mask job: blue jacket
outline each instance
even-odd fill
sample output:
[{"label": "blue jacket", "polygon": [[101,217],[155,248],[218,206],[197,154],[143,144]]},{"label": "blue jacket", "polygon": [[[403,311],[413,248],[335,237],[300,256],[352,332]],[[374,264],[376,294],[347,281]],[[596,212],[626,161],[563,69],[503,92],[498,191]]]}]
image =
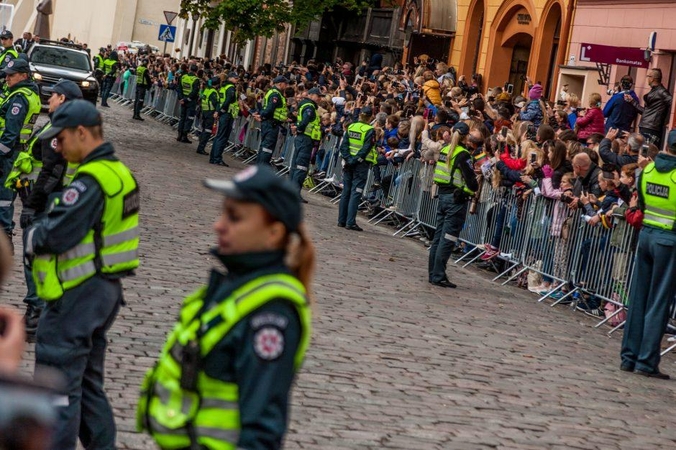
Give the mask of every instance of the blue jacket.
[{"label": "blue jacket", "polygon": [[520,119],[523,121],[529,121],[533,123],[537,129],[543,121],[543,115],[542,110],[540,106],[539,101],[535,100],[531,100],[526,106],[525,110],[522,110],[520,114]]},{"label": "blue jacket", "polygon": [[[624,101],[624,92],[622,91],[613,95],[608,101],[603,110],[603,114],[607,119],[605,125],[605,130],[607,131],[611,128],[617,128],[623,131],[630,131],[631,124],[632,124],[637,116],[638,112],[631,103]],[[639,100],[633,89],[629,93],[637,103]]]}]

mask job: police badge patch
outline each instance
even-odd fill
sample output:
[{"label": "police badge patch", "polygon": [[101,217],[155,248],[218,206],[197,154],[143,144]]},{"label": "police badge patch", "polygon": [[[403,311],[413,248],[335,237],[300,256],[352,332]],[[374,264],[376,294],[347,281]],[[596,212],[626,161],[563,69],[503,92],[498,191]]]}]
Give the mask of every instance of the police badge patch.
[{"label": "police badge patch", "polygon": [[254,334],[254,351],[258,357],[266,361],[271,361],[276,359],[283,353],[284,347],[284,337],[278,329],[273,327],[263,327]]},{"label": "police badge patch", "polygon": [[63,192],[62,197],[62,203],[65,205],[69,206],[74,204],[78,201],[79,197],[80,194],[78,190],[74,188],[70,188]]}]

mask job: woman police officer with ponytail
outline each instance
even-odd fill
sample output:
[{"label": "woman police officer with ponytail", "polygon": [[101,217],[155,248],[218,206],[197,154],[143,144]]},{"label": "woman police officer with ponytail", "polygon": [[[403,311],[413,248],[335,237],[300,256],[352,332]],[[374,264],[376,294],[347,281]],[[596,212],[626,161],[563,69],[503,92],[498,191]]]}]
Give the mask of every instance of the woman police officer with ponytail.
[{"label": "woman police officer with ponytail", "polygon": [[467,141],[470,130],[467,124],[460,122],[453,127],[452,132],[451,142],[442,149],[434,170],[434,181],[438,187],[437,227],[429,251],[428,272],[429,282],[434,285],[449,288],[456,288],[455,284],[449,281],[446,272],[447,262],[455,245],[458,241],[459,234],[463,226],[467,212],[467,206],[470,199],[478,189],[478,183],[474,172],[472,158],[467,148]]},{"label": "woman police officer with ponytail", "polygon": [[225,195],[222,212],[214,225],[218,245],[212,252],[225,267],[227,274],[212,269],[208,283],[184,300],[177,323],[169,336],[157,363],[144,380],[138,411],[138,427],[147,430],[162,449],[280,449],[288,421],[288,398],[293,378],[302,363],[309,343],[311,330],[310,285],[314,268],[314,248],[302,224],[300,199],[297,188],[264,165],[248,167],[230,180],[206,180],[204,185]]}]

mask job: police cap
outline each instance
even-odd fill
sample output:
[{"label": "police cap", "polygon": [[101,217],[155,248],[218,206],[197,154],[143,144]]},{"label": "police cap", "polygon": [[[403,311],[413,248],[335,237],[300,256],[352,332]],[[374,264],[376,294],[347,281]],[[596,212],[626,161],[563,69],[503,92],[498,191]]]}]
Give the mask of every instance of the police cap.
[{"label": "police cap", "polygon": [[196,72],[198,70],[198,66],[196,64],[192,64],[189,66],[189,70],[192,72]]},{"label": "police cap", "polygon": [[0,33],[0,39],[13,39],[14,37],[11,31],[7,29]]},{"label": "police cap", "polygon": [[307,91],[308,95],[321,95],[321,93],[320,89],[316,88],[313,88]]},{"label": "police cap", "polygon": [[237,78],[238,80],[239,76],[237,72],[230,72],[227,76],[227,78]]},{"label": "police cap", "polygon": [[462,136],[464,136],[468,135],[470,131],[469,127],[466,123],[462,122],[458,122],[453,126],[452,131],[457,132]]},{"label": "police cap", "polygon": [[221,82],[221,81],[220,77],[214,77],[209,80],[209,84],[213,87],[216,86],[220,86]]},{"label": "police cap", "polygon": [[274,84],[283,83],[288,83],[289,81],[286,77],[282,76],[277,76],[273,81]]},{"label": "police cap", "polygon": [[85,100],[74,100],[66,103],[59,107],[54,113],[51,120],[52,127],[40,134],[38,139],[52,139],[67,128],[74,128],[80,126],[89,127],[102,125],[102,119],[101,115],[94,105],[90,102]]},{"label": "police cap", "polygon": [[60,79],[52,88],[55,93],[65,96],[67,100],[71,100],[82,99],[83,97],[80,87],[73,81],[64,79]]},{"label": "police cap", "polygon": [[260,205],[274,218],[284,224],[289,232],[297,231],[302,219],[301,199],[296,187],[287,179],[278,176],[270,167],[258,165],[249,167],[235,175],[232,180],[205,179],[204,185],[223,194],[227,197],[242,201],[256,203]]},{"label": "police cap", "polygon": [[30,73],[30,67],[28,62],[23,59],[16,59],[9,62],[3,71],[7,74],[22,73]]},{"label": "police cap", "polygon": [[373,115],[373,111],[371,107],[369,106],[365,106],[365,107],[361,109],[360,114],[361,115],[370,117]]}]

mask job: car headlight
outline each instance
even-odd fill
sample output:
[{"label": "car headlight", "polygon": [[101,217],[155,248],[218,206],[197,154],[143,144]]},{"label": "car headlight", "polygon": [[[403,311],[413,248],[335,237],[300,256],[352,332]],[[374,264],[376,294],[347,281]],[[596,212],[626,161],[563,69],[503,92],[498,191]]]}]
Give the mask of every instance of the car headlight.
[{"label": "car headlight", "polygon": [[82,87],[84,88],[88,88],[90,86],[90,82],[85,80],[85,81],[82,82]]},{"label": "car headlight", "polygon": [[34,73],[33,76],[34,79],[38,81],[39,81],[43,79],[42,75],[41,75],[38,73]]}]

